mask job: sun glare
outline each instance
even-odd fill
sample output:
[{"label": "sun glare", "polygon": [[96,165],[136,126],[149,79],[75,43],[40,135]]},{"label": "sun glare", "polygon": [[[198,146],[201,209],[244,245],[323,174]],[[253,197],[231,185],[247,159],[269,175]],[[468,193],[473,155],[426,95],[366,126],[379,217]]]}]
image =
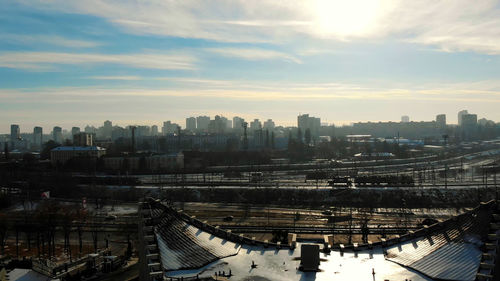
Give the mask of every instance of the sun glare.
[{"label": "sun glare", "polygon": [[317,31],[323,36],[338,36],[343,37],[356,36],[360,36],[370,32],[373,28],[378,15],[379,7],[380,4],[378,0],[315,0],[315,20]]}]

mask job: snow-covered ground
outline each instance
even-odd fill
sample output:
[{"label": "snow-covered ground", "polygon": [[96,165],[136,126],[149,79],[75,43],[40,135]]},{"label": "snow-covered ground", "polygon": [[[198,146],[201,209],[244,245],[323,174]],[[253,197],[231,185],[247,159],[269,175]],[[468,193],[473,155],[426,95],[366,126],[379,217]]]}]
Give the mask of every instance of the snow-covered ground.
[{"label": "snow-covered ground", "polygon": [[[232,273],[230,280],[239,281],[258,280],[262,281],[273,280],[282,281],[299,280],[354,280],[358,281],[367,280],[371,281],[386,280],[431,280],[416,272],[386,260],[380,247],[355,253],[346,253],[342,254],[338,251],[333,251],[328,254],[320,253],[321,262],[319,272],[303,272],[298,269],[300,262],[300,242],[295,250],[267,248],[256,246],[242,245],[237,255],[221,259],[197,270],[172,271],[167,273],[167,277],[196,276],[198,273],[200,277],[209,276],[214,276],[216,272]],[[251,267],[252,261],[256,264],[256,268]]]}]

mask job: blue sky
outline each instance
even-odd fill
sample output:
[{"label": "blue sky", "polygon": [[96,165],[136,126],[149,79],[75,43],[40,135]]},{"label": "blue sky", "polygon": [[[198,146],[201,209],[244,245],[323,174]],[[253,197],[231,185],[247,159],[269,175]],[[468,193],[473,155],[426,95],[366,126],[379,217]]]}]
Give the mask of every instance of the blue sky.
[{"label": "blue sky", "polygon": [[97,125],[108,119],[119,125],[136,124],[159,124],[168,119],[184,124],[184,117],[221,114],[227,117],[238,115],[247,118],[274,119],[278,124],[294,125],[298,113],[310,113],[329,123],[344,124],[357,121],[398,120],[401,115],[409,115],[412,120],[432,120],[436,114],[446,113],[450,123],[456,122],[456,113],[463,108],[489,119],[500,121],[500,9],[498,1],[485,0],[478,3],[463,0],[447,1],[379,1],[375,0],[245,1],[101,1],[97,0],[77,1],[6,1],[0,7],[0,132],[7,132],[11,123],[21,124],[21,131],[31,131],[33,126],[42,125],[48,132],[52,126],[59,125],[63,127]]}]

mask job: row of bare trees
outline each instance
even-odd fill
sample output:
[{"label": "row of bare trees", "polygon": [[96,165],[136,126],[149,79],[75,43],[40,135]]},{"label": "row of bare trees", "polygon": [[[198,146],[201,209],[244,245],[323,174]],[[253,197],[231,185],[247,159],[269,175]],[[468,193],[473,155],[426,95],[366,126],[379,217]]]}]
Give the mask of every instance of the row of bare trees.
[{"label": "row of bare trees", "polygon": [[[0,213],[0,254],[5,256],[8,234],[15,235],[16,258],[20,257],[19,247],[23,239],[26,249],[30,252],[36,246],[36,257],[52,257],[56,256],[56,231],[63,234],[63,251],[71,258],[72,254],[71,249],[70,234],[76,232],[78,236],[79,250],[81,254],[83,250],[83,228],[89,220],[86,211],[79,206],[71,205],[62,205],[50,200],[42,201],[36,210],[26,210],[13,213]],[[91,229],[93,235],[97,230]],[[97,249],[96,242],[94,248]]]}]

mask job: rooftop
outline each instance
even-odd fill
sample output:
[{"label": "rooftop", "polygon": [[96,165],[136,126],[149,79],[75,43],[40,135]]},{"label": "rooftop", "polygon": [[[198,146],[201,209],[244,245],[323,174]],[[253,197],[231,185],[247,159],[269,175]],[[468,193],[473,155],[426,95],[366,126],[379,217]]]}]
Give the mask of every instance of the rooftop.
[{"label": "rooftop", "polygon": [[105,151],[106,149],[101,147],[95,146],[60,146],[50,150],[53,151]]},{"label": "rooftop", "polygon": [[[491,276],[496,253],[498,228],[496,221],[500,219],[497,213],[497,204],[493,201],[484,204],[471,211],[443,222],[432,225],[394,239],[363,245],[332,245],[309,241],[300,241],[295,245],[283,245],[258,241],[233,234],[206,224],[173,209],[158,201],[151,201],[147,208],[143,207],[143,213],[147,227],[152,228],[158,242],[158,250],[166,277],[211,277],[216,273],[232,274],[231,280],[333,280],[373,280],[476,280],[476,276]],[[320,251],[319,271],[305,272],[300,270],[302,245],[319,245],[320,249],[327,247],[331,251]]]}]

